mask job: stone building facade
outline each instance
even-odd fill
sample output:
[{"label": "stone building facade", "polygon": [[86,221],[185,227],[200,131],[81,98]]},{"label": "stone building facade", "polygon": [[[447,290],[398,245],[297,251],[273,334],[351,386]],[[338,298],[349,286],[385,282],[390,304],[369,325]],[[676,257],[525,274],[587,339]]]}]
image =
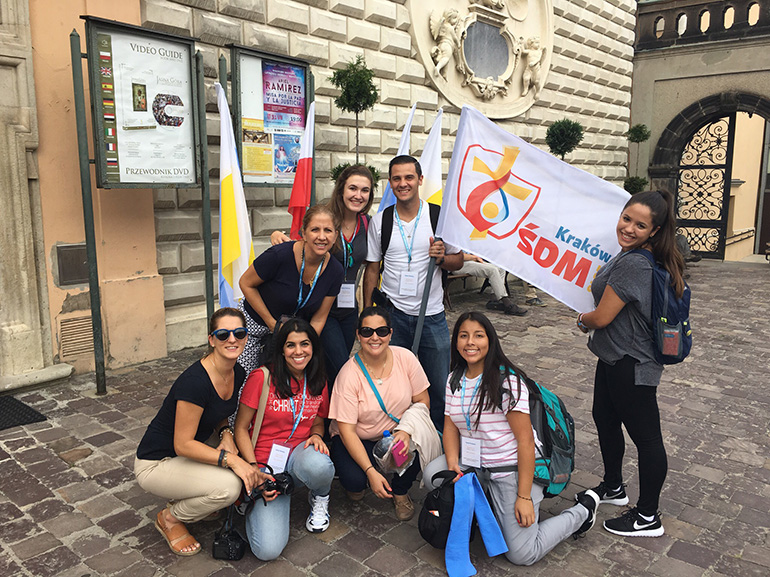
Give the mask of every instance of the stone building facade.
[{"label": "stone building facade", "polygon": [[[83,243],[82,216],[75,144],[68,37],[73,28],[83,34],[82,13],[194,38],[205,63],[207,125],[213,217],[212,230],[217,231],[219,122],[213,86],[217,78],[219,56],[229,57],[229,43],[308,60],[315,79],[317,199],[327,198],[333,186],[328,176],[333,165],[354,160],[354,118],[334,107],[330,75],[360,53],[374,72],[381,99],[362,119],[361,146],[364,161],[386,173],[388,160],[395,153],[411,104],[418,105],[411,129],[411,152],[419,156],[439,107],[444,107],[443,152],[446,173],[462,103],[473,104],[508,130],[543,148],[546,130],[553,121],[569,117],[585,126],[585,139],[567,161],[617,184],[626,176],[627,142],[623,135],[629,124],[636,1],[624,0],[297,0],[82,0],[55,4],[42,0],[3,1],[3,28],[13,25],[30,32],[36,70],[24,70],[26,84],[3,79],[30,120],[23,132],[26,144],[1,160],[19,176],[10,188],[13,199],[33,199],[21,214],[23,230],[40,233],[34,238],[0,236],[1,250],[25,263],[25,278],[37,279],[33,286],[11,286],[7,294],[24,296],[26,308],[40,321],[21,322],[39,335],[35,361],[20,367],[2,358],[2,376],[33,372],[67,361],[83,371],[93,367],[87,347],[65,354],[63,321],[88,331],[88,284],[63,286],[57,274],[58,245]],[[168,351],[201,344],[205,334],[205,298],[200,189],[171,188],[150,190],[96,191],[94,200],[108,367],[117,367],[164,355]],[[451,53],[450,62],[439,69],[440,19],[450,7],[457,10],[466,26],[478,20],[505,28],[510,59],[503,82],[486,76],[458,78],[457,62],[469,51]],[[246,195],[257,254],[266,247],[269,231],[288,226],[288,188],[247,187]],[[15,342],[7,329],[15,318],[0,306],[0,352]],[[536,59],[540,65],[525,91],[523,70]],[[40,125],[40,148],[35,141],[35,123]],[[527,43],[535,35],[541,46]]]}]

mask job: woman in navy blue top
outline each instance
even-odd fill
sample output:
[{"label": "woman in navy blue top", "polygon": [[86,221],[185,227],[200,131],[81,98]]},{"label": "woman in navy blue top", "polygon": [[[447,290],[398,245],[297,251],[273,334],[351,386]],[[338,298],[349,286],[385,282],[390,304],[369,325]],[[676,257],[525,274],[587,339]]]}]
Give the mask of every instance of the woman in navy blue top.
[{"label": "woman in navy blue top", "polygon": [[253,264],[242,276],[239,283],[245,297],[240,305],[246,316],[249,338],[245,349],[238,361],[247,374],[264,363],[263,349],[281,316],[299,317],[308,321],[320,335],[343,280],[344,270],[338,260],[331,258],[329,252],[334,245],[339,231],[339,225],[332,211],[326,205],[317,205],[308,209],[303,221],[303,239],[270,247],[256,259]]},{"label": "woman in navy blue top", "polygon": [[[344,169],[336,180],[332,195],[328,205],[335,217],[341,223],[341,233],[331,254],[343,265],[344,277],[340,292],[332,307],[321,337],[323,342],[326,360],[326,369],[330,390],[340,369],[348,360],[355,340],[358,315],[358,309],[355,297],[355,285],[358,273],[367,256],[367,235],[370,218],[368,214],[373,202],[374,184],[370,170],[365,165],[353,165]],[[289,241],[289,237],[280,231],[274,231],[271,235],[271,243],[275,245]]]}]

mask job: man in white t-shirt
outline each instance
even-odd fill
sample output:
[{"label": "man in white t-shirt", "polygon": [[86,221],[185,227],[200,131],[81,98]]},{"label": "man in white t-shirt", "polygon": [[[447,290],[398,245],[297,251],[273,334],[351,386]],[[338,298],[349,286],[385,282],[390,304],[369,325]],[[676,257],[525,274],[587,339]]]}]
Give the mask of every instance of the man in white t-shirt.
[{"label": "man in white t-shirt", "polygon": [[[388,208],[373,217],[368,232],[367,264],[364,277],[364,302],[367,307],[371,305],[380,274],[380,261],[383,261],[381,291],[392,305],[393,334],[391,344],[411,349],[415,334],[430,258],[435,257],[436,261],[418,353],[418,357],[430,381],[430,408],[431,418],[439,430],[443,430],[444,393],[449,370],[450,341],[443,303],[442,269],[448,271],[458,270],[463,264],[462,252],[456,248],[433,239],[437,210],[419,198],[419,187],[422,183],[422,172],[419,162],[411,156],[403,155],[394,158],[389,165],[389,179],[396,201],[395,207]],[[383,239],[383,231],[390,232],[389,239]]]}]

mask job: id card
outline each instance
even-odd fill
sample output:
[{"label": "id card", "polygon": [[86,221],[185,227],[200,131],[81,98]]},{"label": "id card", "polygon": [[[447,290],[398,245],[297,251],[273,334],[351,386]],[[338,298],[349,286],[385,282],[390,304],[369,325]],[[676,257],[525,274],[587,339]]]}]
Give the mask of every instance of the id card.
[{"label": "id card", "polygon": [[400,276],[399,291],[399,295],[404,296],[417,296],[417,274],[414,272],[406,271],[402,271]]},{"label": "id card", "polygon": [[463,436],[461,436],[461,465],[465,467],[481,468],[481,440]]},{"label": "id card", "polygon": [[337,308],[355,308],[355,283],[343,283],[341,286],[340,291],[337,297]]},{"label": "id card", "polygon": [[271,449],[267,464],[272,468],[274,474],[276,474],[284,472],[291,452],[291,447],[283,444],[274,442]]}]

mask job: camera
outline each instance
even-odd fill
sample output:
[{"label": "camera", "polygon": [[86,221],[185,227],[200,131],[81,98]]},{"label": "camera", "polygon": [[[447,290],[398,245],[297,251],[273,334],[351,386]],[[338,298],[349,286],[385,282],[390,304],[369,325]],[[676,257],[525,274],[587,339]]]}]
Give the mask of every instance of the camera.
[{"label": "camera", "polygon": [[294,481],[290,474],[286,472],[273,475],[274,480],[267,479],[260,487],[254,488],[248,496],[254,499],[260,497],[263,492],[268,492],[275,491],[279,494],[288,495],[292,495],[294,488]]}]

